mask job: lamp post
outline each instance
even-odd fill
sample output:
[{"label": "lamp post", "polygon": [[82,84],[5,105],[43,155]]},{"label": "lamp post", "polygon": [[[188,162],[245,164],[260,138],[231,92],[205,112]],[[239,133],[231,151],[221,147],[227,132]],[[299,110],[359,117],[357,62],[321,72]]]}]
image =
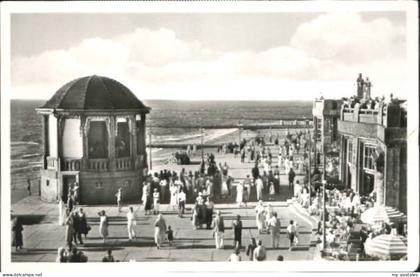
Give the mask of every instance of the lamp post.
[{"label": "lamp post", "polygon": [[309,205],[310,207],[312,203],[311,198],[311,163],[312,145],[312,139],[310,130],[308,127],[309,143],[309,153],[308,157],[309,161],[308,170],[308,176],[309,194]]},{"label": "lamp post", "polygon": [[199,129],[201,130],[201,158],[203,162],[204,160],[204,151],[203,147],[204,141],[203,142],[204,138],[204,130],[203,128]]},{"label": "lamp post", "polygon": [[151,125],[149,128],[149,169],[152,170],[152,133],[151,129],[152,131]]}]

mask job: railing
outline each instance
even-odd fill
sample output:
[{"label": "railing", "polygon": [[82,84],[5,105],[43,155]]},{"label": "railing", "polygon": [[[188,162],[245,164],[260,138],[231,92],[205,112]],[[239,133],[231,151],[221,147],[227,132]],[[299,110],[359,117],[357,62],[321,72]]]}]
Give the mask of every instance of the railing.
[{"label": "railing", "polygon": [[130,157],[126,157],[124,158],[117,158],[115,161],[116,166],[116,170],[128,170],[132,169],[132,158]]},{"label": "railing", "polygon": [[375,124],[380,124],[382,123],[380,111],[379,109],[368,109],[348,108],[343,108],[342,113],[342,120],[347,121]]},{"label": "railing", "polygon": [[68,171],[79,171],[81,168],[81,159],[64,159],[64,168],[61,170]]},{"label": "railing", "polygon": [[88,159],[87,162],[88,170],[99,171],[108,171],[109,169],[109,160],[107,159]]},{"label": "railing", "polygon": [[57,169],[58,167],[58,159],[54,157],[47,157],[47,169]]}]

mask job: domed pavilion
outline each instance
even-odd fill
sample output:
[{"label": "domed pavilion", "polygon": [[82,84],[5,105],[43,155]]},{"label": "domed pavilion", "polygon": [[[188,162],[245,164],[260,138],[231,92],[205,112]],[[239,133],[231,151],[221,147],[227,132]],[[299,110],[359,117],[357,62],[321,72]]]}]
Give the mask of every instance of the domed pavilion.
[{"label": "domed pavilion", "polygon": [[115,203],[118,188],[122,188],[123,201],[139,200],[143,172],[147,165],[145,139],[145,127],[146,115],[150,110],[127,87],[112,79],[94,75],[73,80],[62,87],[41,107],[36,110],[43,118],[43,139],[44,143],[43,164],[41,171],[41,199],[50,202],[55,202],[61,198],[67,202],[68,191],[77,184],[79,188],[80,204],[98,204]]}]

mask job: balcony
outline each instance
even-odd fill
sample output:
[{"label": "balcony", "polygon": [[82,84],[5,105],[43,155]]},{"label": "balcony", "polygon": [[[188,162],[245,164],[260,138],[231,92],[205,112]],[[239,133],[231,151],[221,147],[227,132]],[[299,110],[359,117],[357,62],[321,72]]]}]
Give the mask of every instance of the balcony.
[{"label": "balcony", "polygon": [[87,162],[87,169],[93,171],[109,171],[109,159],[88,159]]},{"label": "balcony", "polygon": [[121,170],[131,170],[132,168],[132,158],[130,157],[127,157],[123,158],[118,158],[115,160],[116,170],[120,171]]},{"label": "balcony", "polygon": [[[118,158],[112,159],[108,158],[94,159],[70,158],[62,158],[61,171],[93,171],[97,172],[116,171],[134,170],[135,169],[142,168],[144,163],[143,156],[138,156],[134,159],[131,157]],[[47,157],[47,169],[54,170],[59,170],[57,157]]]},{"label": "balcony", "polygon": [[69,159],[65,158],[63,162],[63,166],[62,170],[65,171],[79,171],[81,168],[81,159]]},{"label": "balcony", "polygon": [[342,115],[341,120],[344,121],[348,121],[361,123],[374,124],[382,124],[383,120],[383,116],[384,115],[380,114],[380,110],[370,109],[345,108],[343,108],[342,111]]}]

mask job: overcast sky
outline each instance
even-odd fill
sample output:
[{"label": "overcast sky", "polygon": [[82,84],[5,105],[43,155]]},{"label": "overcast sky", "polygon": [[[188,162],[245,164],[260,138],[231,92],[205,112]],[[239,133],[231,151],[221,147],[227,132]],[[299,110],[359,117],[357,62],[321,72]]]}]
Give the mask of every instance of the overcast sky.
[{"label": "overcast sky", "polygon": [[264,14],[52,14],[12,14],[11,34],[12,98],[35,99],[48,99],[64,84],[76,78],[93,74],[111,77],[123,83],[142,99],[197,99],[290,100],[297,99],[310,100],[322,94],[326,97],[336,97],[349,96],[355,93],[355,80],[359,72],[370,77],[373,84],[373,95],[387,95],[391,92],[400,97],[406,97],[406,21],[404,12],[338,13],[283,13]]}]

